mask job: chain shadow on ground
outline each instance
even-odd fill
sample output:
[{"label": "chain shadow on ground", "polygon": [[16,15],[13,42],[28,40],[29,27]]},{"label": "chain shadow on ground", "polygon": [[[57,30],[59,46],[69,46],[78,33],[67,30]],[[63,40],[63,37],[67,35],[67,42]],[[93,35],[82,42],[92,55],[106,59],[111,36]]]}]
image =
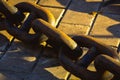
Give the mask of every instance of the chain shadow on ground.
[{"label": "chain shadow on ground", "polygon": [[[116,37],[120,37],[117,33],[116,35],[116,32],[112,31],[113,27],[119,28],[115,25],[116,26],[112,25],[114,26],[110,26],[107,30],[114,34]],[[43,68],[41,71],[42,71],[50,75],[50,76],[55,78],[55,80],[60,80],[54,76],[54,75],[47,71]],[[74,10],[80,12],[88,13],[90,12],[85,12],[87,11],[82,9],[82,8],[78,10],[78,9],[75,8]],[[60,1],[62,0],[57,0],[61,3]],[[89,3],[90,5],[94,3]],[[25,61],[28,63],[31,63],[27,61]],[[3,74],[5,75],[4,72]],[[78,2],[77,4],[79,4]],[[26,57],[25,55],[24,57]],[[63,5],[64,5],[64,4],[63,3]],[[113,17],[113,19],[114,19],[114,18]],[[115,20],[116,20],[116,19],[115,18]],[[6,74],[6,76],[7,76],[7,75]]]},{"label": "chain shadow on ground", "polygon": [[[41,60],[40,61],[41,57],[39,58],[38,59],[40,64],[36,63],[38,61],[34,59],[32,60],[31,58],[29,62],[29,59],[30,57],[34,57],[37,58],[36,55],[41,55],[36,52],[35,54],[35,51],[37,50],[33,50],[25,48],[24,47],[21,42],[15,42],[13,43],[17,45],[17,47],[12,46],[13,48],[5,53],[8,55],[3,56],[0,60],[0,65],[1,63],[0,69],[0,73],[2,76],[0,78],[3,80],[8,80],[9,77],[9,80],[16,80],[16,78],[18,78],[17,80],[21,79],[19,80],[23,79],[22,78],[26,80],[34,80],[37,76],[37,80],[39,78],[41,80],[49,80],[47,79],[51,78],[51,80],[61,80],[55,76],[53,76],[55,75],[45,69],[46,68],[50,68],[54,67],[59,66],[59,65],[58,61],[57,63],[54,63],[58,60],[53,60],[52,58],[52,61],[50,58],[44,60],[45,59]],[[16,76],[17,74],[19,75],[20,73],[23,74],[21,73],[25,73],[27,74],[23,76],[25,77],[21,77],[24,75],[21,76]],[[37,67],[37,70],[35,64],[40,66]],[[30,70],[33,69],[32,71]],[[1,78],[3,77],[4,79]],[[27,59],[28,57],[28,61]],[[47,60],[49,59],[51,60]],[[6,72],[7,70],[7,74]],[[13,71],[13,75],[12,73]]]}]

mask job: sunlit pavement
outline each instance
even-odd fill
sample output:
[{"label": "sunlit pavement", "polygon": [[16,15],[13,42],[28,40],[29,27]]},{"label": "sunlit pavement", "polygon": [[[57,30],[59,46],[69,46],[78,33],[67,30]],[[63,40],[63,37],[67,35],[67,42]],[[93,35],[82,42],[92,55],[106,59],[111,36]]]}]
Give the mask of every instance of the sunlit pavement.
[{"label": "sunlit pavement", "polygon": [[[120,11],[119,13],[120,8],[118,4],[118,6],[110,6],[102,7],[100,0],[86,0],[88,1],[82,0],[39,0],[38,4],[47,9],[51,11],[55,17],[56,21],[56,22],[55,26],[59,29],[71,36],[78,35],[87,35],[92,36],[97,39],[115,49],[119,52],[120,36]],[[44,42],[40,47],[34,48],[26,46],[20,41],[16,39],[13,40],[13,36],[9,34],[8,34],[6,30],[1,30],[0,28],[0,80],[63,80],[67,78],[67,76],[68,72],[61,66],[60,65],[58,59],[45,57],[44,55],[54,53],[54,49],[52,49],[49,47],[44,47]],[[23,1],[27,1],[35,3],[38,1],[36,0],[7,0],[12,4],[14,5],[18,3]],[[69,80],[78,80],[80,79],[74,76],[72,74]],[[94,66],[90,66],[89,69],[94,70]],[[32,34],[32,29],[31,32]]]}]

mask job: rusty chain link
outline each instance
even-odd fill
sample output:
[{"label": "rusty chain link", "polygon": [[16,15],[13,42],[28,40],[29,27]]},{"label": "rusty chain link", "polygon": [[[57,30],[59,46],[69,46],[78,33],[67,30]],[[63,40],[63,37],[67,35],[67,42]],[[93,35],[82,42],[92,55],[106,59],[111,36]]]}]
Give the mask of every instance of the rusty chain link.
[{"label": "rusty chain link", "polygon": [[[15,5],[15,6],[19,11],[19,12],[23,13],[25,12],[29,12],[30,14],[29,18],[27,18],[27,20],[21,25],[20,29],[13,24],[14,23],[9,22],[9,20],[5,19],[8,21],[4,21],[4,25],[3,26],[5,27],[9,34],[13,35],[14,37],[20,40],[25,43],[34,43],[38,44],[39,40],[40,41],[42,42],[47,40],[47,37],[45,35],[41,34],[29,34],[28,32],[30,28],[32,25],[31,26],[32,21],[38,18],[39,18],[43,19],[47,21],[52,25],[55,27],[54,24],[55,26],[55,19],[53,15],[49,11],[45,9],[40,6],[37,5],[33,3],[27,2],[22,2]],[[8,15],[6,16],[5,14],[6,18],[8,16],[8,19],[10,15]]]},{"label": "rusty chain link", "polygon": [[[35,31],[39,31],[43,33],[48,36],[48,37],[52,42],[53,46],[59,45],[63,44],[61,49],[60,50],[59,55],[59,59],[62,66],[68,71],[69,71],[76,76],[84,80],[110,80],[109,76],[113,74],[115,77],[114,76],[113,80],[120,78],[119,77],[117,73],[117,72],[120,68],[120,60],[118,54],[115,50],[104,44],[98,41],[91,37],[87,36],[82,36],[84,35],[78,36],[74,36],[72,39],[67,36],[66,34],[59,30],[55,28],[51,25],[45,21],[41,19],[38,19],[33,21],[33,28]],[[96,71],[94,72],[87,70],[87,68],[93,60],[94,62],[95,60],[95,65]],[[89,50],[82,58],[78,59],[81,55],[82,53],[82,51],[80,47],[87,47]],[[113,66],[113,63],[115,67],[108,68],[104,68],[104,66]],[[110,63],[106,64],[104,64],[108,62]],[[99,67],[96,65],[100,65]],[[116,62],[113,62],[114,60]],[[73,52],[75,51],[76,53]],[[77,62],[75,61],[78,60]],[[77,44],[77,48],[76,46]],[[77,54],[77,58],[76,56]],[[55,35],[52,35],[53,34]],[[102,58],[103,57],[105,58]],[[108,74],[110,75],[107,75]],[[105,75],[107,76],[104,76]]]},{"label": "rusty chain link", "polygon": [[7,20],[9,20],[11,23],[18,24],[24,19],[25,15],[19,11],[16,7],[12,5],[5,0],[0,0],[0,12],[4,14]]},{"label": "rusty chain link", "polygon": [[[14,6],[11,5],[3,0],[0,0],[0,11],[2,14],[1,13],[0,16],[0,28],[2,27],[8,31],[11,35],[25,43],[33,43],[40,44],[37,42],[42,41],[40,42],[45,41],[53,47],[58,53],[58,57],[61,64],[65,69],[74,75],[78,77],[83,80],[119,80],[120,76],[120,59],[118,54],[115,50],[104,44],[89,36],[82,35],[78,36],[69,37],[68,35],[56,28],[55,27],[55,20],[53,15],[52,14],[52,13],[38,5],[34,4],[35,3],[23,2],[19,3]],[[97,71],[91,71],[87,69],[88,67],[94,60],[94,66],[96,70]],[[86,54],[84,56],[82,47],[84,47],[88,48],[88,50]],[[32,27],[35,33],[36,34],[29,34],[29,29]],[[25,18],[25,14],[26,12],[30,13],[30,15],[26,20]],[[2,15],[3,13],[5,17],[5,20],[2,16]],[[16,26],[21,25],[20,29]],[[10,7],[7,6],[9,5]],[[20,16],[20,20],[19,18]]]},{"label": "rusty chain link", "polygon": [[57,29],[47,22],[41,19],[37,19],[33,21],[33,29],[34,31],[39,33],[40,32],[44,33],[43,34],[47,35],[48,39],[50,39],[46,42],[49,42],[47,43],[51,45],[57,50],[59,50],[61,46],[65,45],[68,46],[68,47],[70,51],[71,52],[73,53],[67,55],[69,56],[74,59],[75,59],[82,55],[82,49],[78,46],[76,42],[63,32]]},{"label": "rusty chain link", "polygon": [[[107,74],[109,73],[106,73],[106,70],[111,72],[115,75],[117,75],[112,72],[114,71],[112,70],[118,71],[116,70],[120,69],[120,66],[117,66],[117,69],[116,67],[112,67],[108,69],[104,68],[106,69],[102,69],[105,67],[103,66],[107,66],[109,65],[104,63],[106,63],[106,60],[103,58],[99,58],[99,56],[103,56],[106,55],[111,57],[112,59],[112,60],[108,60],[110,65],[108,66],[113,66],[112,62],[109,62],[113,60],[115,61],[116,59],[117,63],[119,63],[120,65],[119,58],[119,57],[116,51],[115,51],[111,48],[107,46],[104,44],[102,44],[94,39],[90,37],[86,36],[76,36],[74,37],[73,38],[80,46],[89,48],[89,50],[82,58],[78,59],[78,61],[74,63],[73,61],[69,59],[69,56],[68,58],[65,54],[64,56],[65,52],[65,48],[61,48],[59,57],[61,65],[67,70],[69,71],[76,76],[82,79],[83,80],[111,80],[107,77],[110,75],[108,75]],[[96,70],[95,72],[91,71],[90,72],[87,68],[93,60],[94,62],[95,60],[95,66]],[[100,64],[102,65],[98,66],[96,65]],[[117,64],[113,63],[116,65],[119,65]],[[108,70],[111,69],[112,71]],[[106,56],[105,58],[107,59]],[[108,76],[104,76],[105,75],[106,75]],[[101,62],[102,61],[104,62]]]}]

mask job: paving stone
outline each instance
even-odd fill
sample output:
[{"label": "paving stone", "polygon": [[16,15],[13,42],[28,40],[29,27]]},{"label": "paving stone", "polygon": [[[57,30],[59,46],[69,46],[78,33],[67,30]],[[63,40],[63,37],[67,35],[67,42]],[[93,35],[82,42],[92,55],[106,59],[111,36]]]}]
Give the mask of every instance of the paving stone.
[{"label": "paving stone", "polygon": [[13,5],[14,5],[21,2],[31,2],[35,3],[39,0],[8,0],[9,3]]},{"label": "paving stone", "polygon": [[53,7],[59,7],[64,8],[68,5],[71,0],[40,0],[39,3],[40,5]]},{"label": "paving stone", "polygon": [[84,0],[87,2],[102,2],[104,0]]},{"label": "paving stone", "polygon": [[8,74],[0,73],[0,80],[22,80],[18,78],[16,76],[12,76]]},{"label": "paving stone", "polygon": [[85,35],[89,33],[88,32],[90,28],[89,26],[76,24],[72,23],[74,24],[70,23],[72,24],[66,24],[68,23],[61,22],[59,27],[57,28],[59,29],[67,34],[71,36],[76,35],[83,35],[81,34]]},{"label": "paving stone", "polygon": [[81,79],[73,75],[70,75],[72,76],[68,79],[71,80],[81,80]]},{"label": "paving stone", "polygon": [[[0,34],[0,52],[5,52],[6,48],[9,43],[9,40],[5,35],[1,34],[1,31]],[[0,55],[1,55],[1,54],[0,53]]]},{"label": "paving stone", "polygon": [[91,31],[90,35],[96,38],[97,39],[98,39],[102,42],[109,45],[114,46],[118,46],[118,45],[120,41],[120,26],[119,28],[120,24],[119,20],[120,21],[119,15],[108,14],[104,14],[102,15],[98,15],[97,19],[92,30]]},{"label": "paving stone", "polygon": [[[58,67],[52,67],[47,69],[42,69],[40,68],[38,69],[40,71],[39,73],[32,73],[29,75],[24,80],[64,80],[65,77],[66,76],[65,70],[64,71],[62,67],[58,66]],[[40,72],[42,72],[40,73]]]},{"label": "paving stone", "polygon": [[[10,42],[9,38],[10,36],[7,36],[6,34],[3,34],[3,32],[0,31],[0,59],[2,56],[4,54]],[[4,33],[5,33],[5,32]]]},{"label": "paving stone", "polygon": [[107,7],[102,7],[101,10],[102,14],[103,13],[116,14],[120,14],[119,9],[120,11],[120,6],[105,6]]},{"label": "paving stone", "polygon": [[0,71],[0,80],[23,80],[23,78],[28,74],[24,73],[18,73],[10,71]]},{"label": "paving stone", "polygon": [[0,70],[9,70],[17,72],[30,72],[32,68],[35,63],[36,59],[40,53],[41,49],[39,48],[29,48],[25,47],[22,43],[16,42],[17,43],[14,42],[11,46],[10,48],[6,53],[1,59],[0,61],[1,67],[0,65]]},{"label": "paving stone", "polygon": [[94,18],[96,14],[91,15],[93,14],[89,14],[94,11],[97,11],[100,4],[98,3],[90,3],[86,2],[83,0],[78,0],[80,1],[76,0],[73,0],[66,13],[63,19],[62,18],[62,22],[69,24],[76,24],[81,25],[90,26],[93,21]]},{"label": "paving stone", "polygon": [[62,65],[61,67],[57,59],[51,58],[47,58],[41,57],[43,58],[40,58],[38,63],[34,70],[33,70],[32,74],[25,78],[27,79],[24,80],[32,80],[36,79],[41,80],[63,80],[65,78],[67,71],[63,69]]},{"label": "paving stone", "polygon": [[41,70],[43,73],[44,74],[37,74],[35,73],[31,74],[24,79],[25,80],[63,80],[61,79],[56,78],[53,74],[52,74],[46,71],[44,71],[48,74],[46,74]]}]

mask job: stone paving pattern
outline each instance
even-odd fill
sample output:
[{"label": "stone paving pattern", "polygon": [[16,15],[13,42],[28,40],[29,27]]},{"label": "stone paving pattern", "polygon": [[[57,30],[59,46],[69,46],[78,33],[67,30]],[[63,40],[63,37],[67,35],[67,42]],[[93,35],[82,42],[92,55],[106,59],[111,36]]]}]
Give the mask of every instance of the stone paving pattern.
[{"label": "stone paving pattern", "polygon": [[[79,35],[87,35],[92,36],[106,44],[114,48],[120,52],[120,45],[119,47],[120,41],[120,13],[119,11],[120,7],[118,6],[110,6],[102,7],[100,2],[101,0],[52,0],[39,0],[38,4],[47,9],[51,11],[55,17],[56,21],[56,27],[64,32],[70,36]],[[42,55],[49,53],[50,54],[55,53],[53,48],[48,47],[44,47],[44,44],[39,46],[40,47],[35,48],[31,46],[29,47],[25,45],[20,41],[16,39],[13,39],[13,36],[7,33],[7,31],[0,28],[0,80],[65,80],[67,77],[68,72],[61,66],[60,65],[58,59],[46,57]],[[14,5],[20,2],[27,1],[35,3],[38,1],[36,0],[9,0],[7,1]],[[78,78],[73,75],[71,75],[69,79],[70,80],[79,80],[79,78]],[[91,66],[90,69],[93,70],[93,66]]]}]

